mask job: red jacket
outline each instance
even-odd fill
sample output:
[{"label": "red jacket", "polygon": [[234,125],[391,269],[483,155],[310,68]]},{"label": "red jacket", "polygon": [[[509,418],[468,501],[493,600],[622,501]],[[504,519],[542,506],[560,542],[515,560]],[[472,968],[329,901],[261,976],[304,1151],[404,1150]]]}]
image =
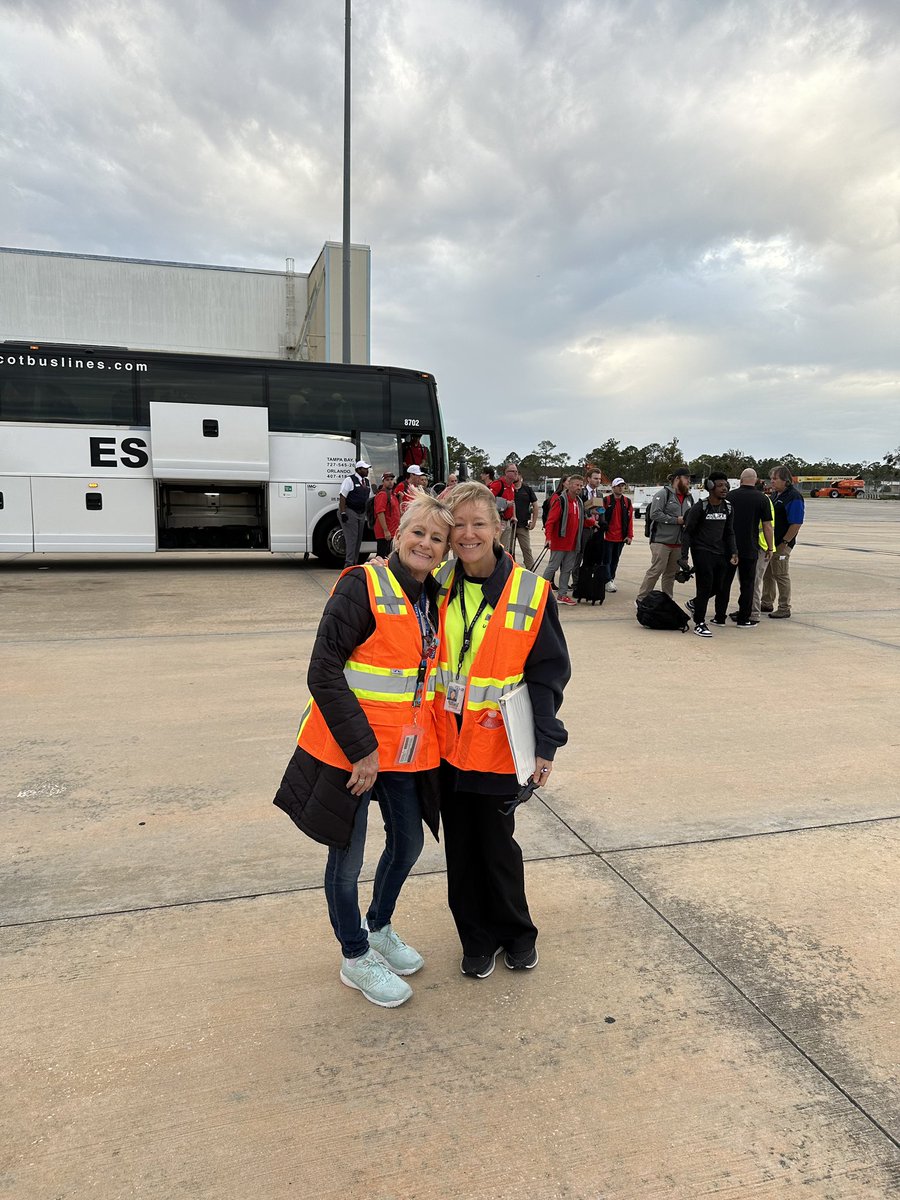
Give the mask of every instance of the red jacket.
[{"label": "red jacket", "polygon": [[[566,493],[553,495],[551,502],[545,527],[545,537],[552,551],[572,551],[580,546],[580,515],[581,501],[576,497],[569,497]],[[560,534],[560,528],[563,509],[563,503],[568,503],[569,509],[566,532],[564,536]],[[593,528],[597,521],[592,517],[588,517],[583,524],[588,528]]]},{"label": "red jacket", "polygon": [[605,540],[612,542],[623,542],[627,539],[633,539],[634,534],[633,523],[633,506],[631,500],[626,496],[617,497],[612,493],[603,498],[607,525]]},{"label": "red jacket", "polygon": [[500,498],[501,496],[509,501],[507,508],[500,513],[501,519],[509,521],[513,519],[515,512],[515,488],[507,483],[505,479],[496,479],[490,483],[490,489],[494,496]]}]

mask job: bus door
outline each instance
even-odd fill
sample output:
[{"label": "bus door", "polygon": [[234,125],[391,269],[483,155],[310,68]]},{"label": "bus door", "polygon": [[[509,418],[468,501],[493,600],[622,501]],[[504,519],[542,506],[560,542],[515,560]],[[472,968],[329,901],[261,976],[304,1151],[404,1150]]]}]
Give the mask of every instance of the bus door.
[{"label": "bus door", "polygon": [[376,488],[380,485],[382,474],[387,471],[392,472],[399,480],[412,462],[419,466],[427,478],[429,488],[436,482],[433,465],[432,435],[428,433],[401,434],[397,433],[363,433],[358,436],[357,445],[359,456],[371,464],[370,478]]}]

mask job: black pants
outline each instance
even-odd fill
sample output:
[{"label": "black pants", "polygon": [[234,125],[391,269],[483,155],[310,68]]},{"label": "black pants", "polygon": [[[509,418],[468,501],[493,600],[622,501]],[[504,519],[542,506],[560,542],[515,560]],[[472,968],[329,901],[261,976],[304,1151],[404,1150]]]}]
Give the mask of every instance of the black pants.
[{"label": "black pants", "polygon": [[758,557],[755,552],[753,558],[740,556],[736,567],[726,560],[726,566],[721,585],[716,598],[716,611],[724,613],[728,608],[731,590],[735,574],[739,574],[738,622],[745,623],[750,620]]},{"label": "black pants", "polygon": [[[724,601],[721,601],[725,569],[729,564],[729,560],[723,555],[699,549],[691,549],[695,570],[696,595],[693,613],[695,624],[705,623],[708,603],[711,598],[716,597],[716,618],[724,621],[727,617],[728,593],[724,594]],[[720,600],[723,605],[720,609]]]},{"label": "black pants", "polygon": [[525,892],[524,868],[521,850],[514,838],[515,817],[502,815],[498,807],[510,798],[444,790],[441,805],[448,878],[448,900],[465,956],[487,956],[501,946],[515,954],[527,952],[534,946],[538,932],[530,917]]},{"label": "black pants", "polygon": [[625,544],[624,541],[618,542],[606,541],[604,544],[605,550],[604,561],[606,565],[609,580],[614,582],[620,558]]}]

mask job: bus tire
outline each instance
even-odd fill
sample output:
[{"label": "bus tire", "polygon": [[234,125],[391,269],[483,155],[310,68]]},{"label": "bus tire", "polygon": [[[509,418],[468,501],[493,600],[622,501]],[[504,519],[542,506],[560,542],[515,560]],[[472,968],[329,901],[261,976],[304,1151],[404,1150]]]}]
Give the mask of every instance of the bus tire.
[{"label": "bus tire", "polygon": [[836,489],[832,489],[829,493],[830,498],[840,498],[840,492]]},{"label": "bus tire", "polygon": [[343,567],[345,558],[345,545],[343,528],[336,514],[331,514],[317,524],[313,534],[313,552],[320,561],[329,566]]}]

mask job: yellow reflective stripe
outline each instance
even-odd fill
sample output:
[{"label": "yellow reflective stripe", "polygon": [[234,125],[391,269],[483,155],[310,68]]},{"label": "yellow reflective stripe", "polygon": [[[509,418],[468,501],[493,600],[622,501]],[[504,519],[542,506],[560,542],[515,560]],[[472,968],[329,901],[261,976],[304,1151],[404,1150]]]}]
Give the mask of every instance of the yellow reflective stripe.
[{"label": "yellow reflective stripe", "polygon": [[450,559],[441,564],[432,574],[438,585],[438,593],[437,602],[439,606],[442,603],[447,593],[455,571],[456,565],[456,559]]},{"label": "yellow reflective stripe", "polygon": [[539,607],[547,581],[532,573],[516,567],[511,586],[505,619],[505,628],[528,632],[531,628]]},{"label": "yellow reflective stripe", "polygon": [[472,677],[470,683],[467,701],[467,706],[472,708],[497,707],[501,697],[515,688],[523,680],[523,672],[505,679],[484,679]]},{"label": "yellow reflective stripe", "polygon": [[409,610],[406,597],[397,581],[388,568],[366,563],[365,568],[372,578],[377,612],[387,615],[407,615]]},{"label": "yellow reflective stripe", "polygon": [[307,705],[301,717],[300,724],[298,730],[297,737],[298,741],[312,712],[312,700],[310,700]]},{"label": "yellow reflective stripe", "polygon": [[354,671],[371,675],[394,676],[416,676],[418,667],[406,668],[378,666],[352,659],[345,664],[345,668],[349,668]]}]

